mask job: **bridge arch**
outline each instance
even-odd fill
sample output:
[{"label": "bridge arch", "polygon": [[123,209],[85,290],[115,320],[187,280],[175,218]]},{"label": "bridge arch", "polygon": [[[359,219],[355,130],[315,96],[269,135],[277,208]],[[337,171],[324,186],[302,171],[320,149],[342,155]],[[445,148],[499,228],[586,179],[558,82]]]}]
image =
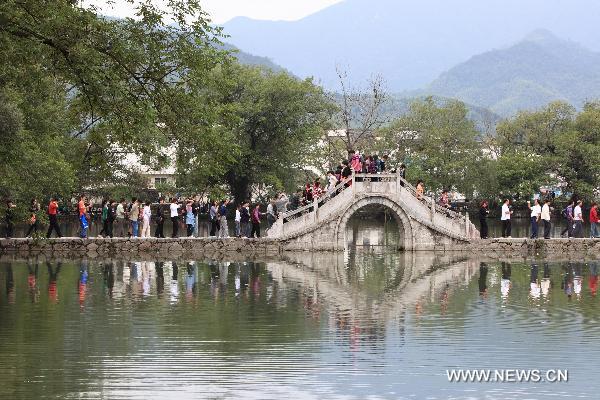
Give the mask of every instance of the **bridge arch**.
[{"label": "bridge arch", "polygon": [[354,202],[344,210],[341,217],[338,221],[335,230],[335,236],[337,244],[337,248],[341,249],[345,249],[347,245],[346,234],[346,229],[349,221],[354,214],[359,210],[365,207],[373,205],[378,205],[383,206],[389,210],[394,217],[398,225],[398,229],[403,231],[399,245],[402,250],[412,250],[414,247],[414,241],[413,228],[409,216],[400,205],[391,199],[383,195],[369,196],[363,197]]}]

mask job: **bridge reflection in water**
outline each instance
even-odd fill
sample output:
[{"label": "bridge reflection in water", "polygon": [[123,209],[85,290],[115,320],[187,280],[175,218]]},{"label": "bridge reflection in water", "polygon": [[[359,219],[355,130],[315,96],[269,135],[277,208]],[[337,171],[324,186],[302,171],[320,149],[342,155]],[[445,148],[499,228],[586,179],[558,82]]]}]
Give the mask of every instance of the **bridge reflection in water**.
[{"label": "bridge reflection in water", "polygon": [[[75,397],[141,399],[156,398],[366,398],[418,398],[433,397],[510,399],[573,396],[594,398],[600,387],[595,378],[600,345],[597,329],[597,302],[598,265],[594,262],[494,262],[442,253],[386,251],[385,246],[356,247],[354,251],[334,253],[290,252],[280,259],[248,259],[236,254],[227,259],[151,261],[112,259],[47,260],[42,257],[26,260],[2,260],[0,264],[0,386],[6,398],[60,398]],[[458,366],[468,368],[569,368],[571,381],[559,390],[546,384],[475,385],[447,384],[445,369]]]}]

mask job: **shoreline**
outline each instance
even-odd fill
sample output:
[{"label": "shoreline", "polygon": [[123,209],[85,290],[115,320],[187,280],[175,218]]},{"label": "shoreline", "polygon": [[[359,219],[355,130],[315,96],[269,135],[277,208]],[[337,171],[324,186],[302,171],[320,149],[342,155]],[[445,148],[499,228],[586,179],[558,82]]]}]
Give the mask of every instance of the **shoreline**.
[{"label": "shoreline", "polygon": [[[179,257],[197,257],[212,254],[223,256],[229,255],[239,257],[279,256],[294,253],[343,253],[343,251],[319,250],[308,247],[304,249],[288,247],[285,240],[266,238],[255,239],[241,238],[230,238],[220,239],[212,237],[194,238],[185,237],[179,238],[63,238],[44,239],[24,238],[0,239],[0,255],[31,256],[44,255],[66,257],[88,257],[92,258],[121,256],[134,257],[138,256],[166,258]],[[516,257],[600,257],[600,239],[582,238],[533,239],[521,238],[493,238],[474,240],[449,244],[441,244],[430,250],[415,250],[414,253],[424,253],[428,252],[470,255],[477,255],[481,257],[501,258],[505,256]],[[358,246],[363,249],[378,248],[382,246]]]}]

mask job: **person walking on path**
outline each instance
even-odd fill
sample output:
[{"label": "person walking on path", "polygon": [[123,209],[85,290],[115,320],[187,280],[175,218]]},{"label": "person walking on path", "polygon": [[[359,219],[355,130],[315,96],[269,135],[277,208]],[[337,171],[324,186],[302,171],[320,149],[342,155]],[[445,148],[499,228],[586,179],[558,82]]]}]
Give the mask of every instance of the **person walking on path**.
[{"label": "person walking on path", "polygon": [[16,208],[16,206],[11,200],[7,200],[6,204],[5,217],[5,222],[6,226],[5,237],[8,238],[12,238],[14,233],[14,208]]},{"label": "person walking on path", "polygon": [[574,208],[575,204],[574,200],[571,200],[568,206],[564,209],[562,213],[563,217],[567,220],[567,227],[562,231],[561,235],[563,238],[566,233],[567,233],[569,238],[573,236],[573,229],[574,223],[573,219],[574,213]]},{"label": "person walking on path", "polygon": [[539,222],[541,214],[541,209],[538,198],[534,200],[534,204],[532,207],[530,201],[527,201],[527,205],[529,210],[531,211],[530,218],[531,231],[530,236],[531,239],[538,239],[538,230]]},{"label": "person walking on path", "polygon": [[235,237],[240,238],[241,236],[241,211],[242,205],[238,204],[236,208],[235,215],[235,233],[234,231]]},{"label": "person walking on path", "polygon": [[137,198],[132,198],[132,203],[131,208],[129,214],[129,218],[131,225],[131,229],[132,237],[139,237],[139,226],[140,208],[140,204]]},{"label": "person walking on path", "polygon": [[116,209],[116,224],[117,228],[116,237],[125,237],[126,233],[126,226],[125,203],[125,199],[121,198],[121,199]]},{"label": "person walking on path", "polygon": [[[275,212],[274,207],[274,200],[271,200],[268,205],[266,214],[267,220],[267,224],[269,230],[275,222],[276,220]],[[315,184],[317,183],[316,181]]]},{"label": "person walking on path", "polygon": [[170,208],[170,216],[172,223],[172,238],[177,238],[178,236],[179,211],[179,203],[178,205],[177,200],[174,196],[171,201]]},{"label": "person walking on path", "polygon": [[583,238],[583,216],[582,212],[583,202],[582,200],[578,200],[577,204],[574,209],[573,214],[573,219],[574,223],[573,230],[573,237],[578,238]]},{"label": "person walking on path", "polygon": [[142,215],[142,228],[141,237],[146,238],[151,237],[150,228],[151,215],[151,211],[150,202],[148,201],[147,200],[143,208]]},{"label": "person walking on path", "polygon": [[164,210],[163,211],[165,200],[161,197],[159,201],[159,203],[156,217],[156,221],[157,225],[155,233],[155,237],[160,238],[165,238],[164,233],[164,223],[165,219],[163,214]]},{"label": "person walking on path", "polygon": [[502,233],[502,238],[511,238],[511,214],[514,212],[510,210],[510,200],[506,199],[502,207],[501,211]]},{"label": "person walking on path", "polygon": [[32,233],[36,233],[37,235],[39,223],[38,218],[38,213],[41,208],[39,202],[34,197],[31,201],[29,212],[30,210],[29,228],[27,232],[26,237],[31,237]]},{"label": "person walking on path", "polygon": [[480,233],[480,238],[483,239],[488,239],[488,229],[487,220],[489,213],[488,203],[487,201],[483,201],[479,210]]},{"label": "person walking on path", "polygon": [[85,201],[85,196],[81,195],[78,204],[78,211],[80,226],[80,238],[87,238],[87,231],[89,226],[87,212],[87,207]]},{"label": "person walking on path", "polygon": [[219,238],[225,238],[229,237],[228,225],[227,218],[227,207],[229,203],[229,200],[225,199],[226,200],[223,200],[220,206],[218,211],[219,221]]},{"label": "person walking on path", "polygon": [[597,238],[600,236],[599,227],[599,222],[600,222],[598,214],[598,207],[597,203],[593,202],[591,206],[590,215],[591,232],[590,237],[593,238]]},{"label": "person walking on path", "polygon": [[49,219],[49,226],[46,237],[50,238],[53,231],[55,231],[58,238],[62,237],[59,225],[57,220],[58,208],[58,201],[56,198],[52,198],[49,203],[47,211]]},{"label": "person walking on path", "polygon": [[260,222],[261,216],[265,214],[260,212],[260,205],[256,204],[251,214],[252,228],[250,235],[251,238],[254,238],[256,234],[256,238],[260,238]]},{"label": "person walking on path", "polygon": [[194,232],[195,218],[193,207],[193,200],[189,199],[187,200],[185,211],[185,220],[187,228],[187,237],[192,237]]},{"label": "person walking on path", "polygon": [[116,207],[115,201],[111,199],[108,204],[107,217],[107,235],[108,237],[113,238],[114,228],[114,222],[116,218],[116,211],[115,207]]},{"label": "person walking on path", "polygon": [[219,228],[218,225],[219,221],[218,220],[218,211],[217,202],[213,201],[210,207],[209,212],[209,217],[211,225],[209,236],[216,236]]},{"label": "person walking on path", "polygon": [[250,216],[249,203],[244,203],[240,211],[241,235],[245,237],[249,237],[250,235]]},{"label": "person walking on path", "polygon": [[102,206],[102,215],[101,213],[102,228],[100,232],[99,231],[99,236],[108,236],[107,232],[108,230],[107,223],[108,225],[108,212],[109,202],[108,200],[104,200]]},{"label": "person walking on path", "polygon": [[544,239],[550,239],[551,237],[551,215],[550,202],[551,202],[549,198],[545,199],[544,204],[541,210],[541,219],[543,223],[544,229]]},{"label": "person walking on path", "polygon": [[417,182],[416,189],[416,198],[419,200],[424,200],[424,184],[422,180],[418,180]]}]

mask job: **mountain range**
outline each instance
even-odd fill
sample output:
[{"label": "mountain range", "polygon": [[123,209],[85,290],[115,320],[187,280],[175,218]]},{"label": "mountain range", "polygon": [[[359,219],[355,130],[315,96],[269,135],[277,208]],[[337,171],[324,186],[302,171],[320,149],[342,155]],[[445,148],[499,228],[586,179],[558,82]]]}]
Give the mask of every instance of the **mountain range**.
[{"label": "mountain range", "polygon": [[523,40],[508,48],[490,51],[473,57],[443,73],[423,90],[415,93],[420,94],[429,94],[453,98],[488,109],[499,115],[508,116],[525,109],[537,109],[552,101],[559,100],[565,101],[579,108],[587,101],[600,99],[600,53],[593,52],[573,42],[559,39],[547,30],[538,30],[529,35]]},{"label": "mountain range", "polygon": [[600,25],[597,21],[600,11],[600,2],[595,0],[346,0],[297,21],[265,21],[239,17],[224,24],[225,33],[230,35],[229,42],[249,53],[267,57],[300,77],[313,76],[327,88],[334,89],[339,87],[335,67],[342,67],[358,82],[363,82],[375,73],[384,76],[391,91],[396,92],[423,88],[447,70],[479,54],[515,43],[537,28],[548,29],[560,37],[578,42],[590,49],[600,51]]},{"label": "mountain range", "polygon": [[336,68],[342,68],[356,84],[364,82],[377,73],[383,76],[390,92],[397,93],[396,98],[408,98],[429,95],[459,99],[476,107],[486,108],[501,116],[513,115],[518,110],[538,108],[554,100],[563,100],[579,107],[586,101],[600,98],[600,25],[596,21],[600,11],[600,2],[592,0],[421,0],[346,0],[297,21],[263,21],[240,17],[232,20],[224,25],[225,32],[230,35],[229,42],[243,50],[238,57],[244,63],[265,65],[275,71],[284,69],[300,77],[312,76],[327,89],[336,90],[339,86]]}]

